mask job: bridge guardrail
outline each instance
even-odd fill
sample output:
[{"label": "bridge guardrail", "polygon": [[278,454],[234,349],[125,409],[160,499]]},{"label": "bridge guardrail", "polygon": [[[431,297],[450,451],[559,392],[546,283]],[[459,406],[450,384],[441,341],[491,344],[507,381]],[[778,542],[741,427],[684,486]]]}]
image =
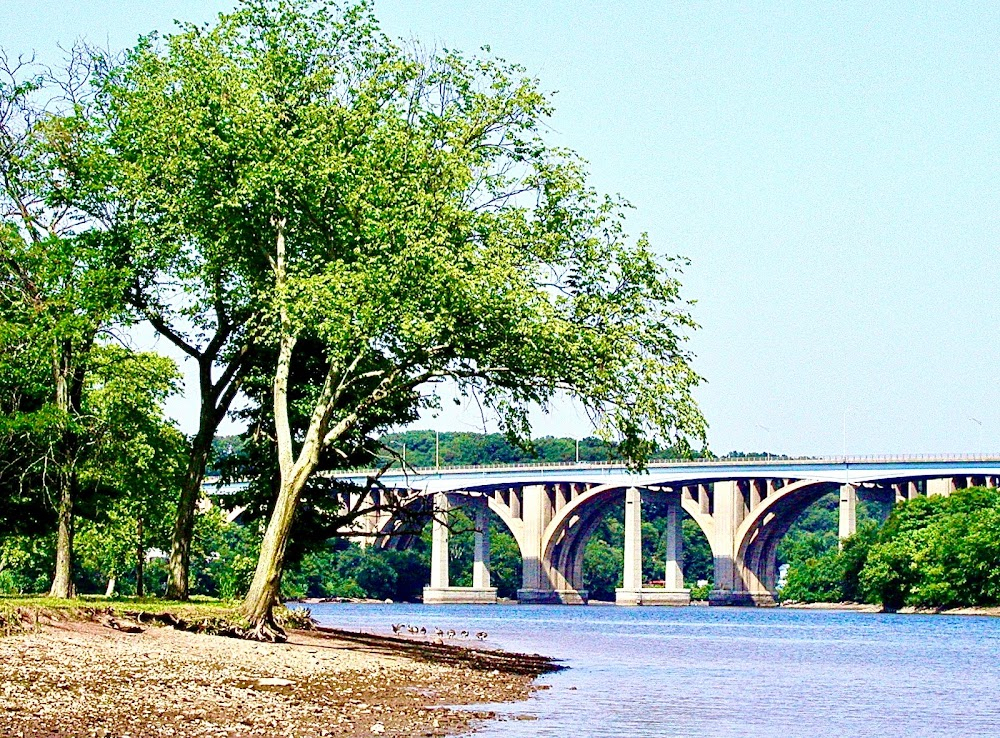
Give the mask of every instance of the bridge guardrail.
[{"label": "bridge guardrail", "polygon": [[[685,459],[657,460],[648,462],[647,469],[693,466],[744,464],[748,463],[775,466],[799,463],[838,464],[929,462],[945,463],[952,462],[1000,462],[1000,454],[911,454],[907,455],[873,455],[845,456],[841,455],[789,457],[772,457],[768,458],[756,456],[722,457],[707,459]],[[425,476],[445,472],[482,471],[502,470],[511,471],[521,470],[532,471],[547,469],[580,468],[607,468],[625,466],[623,461],[561,461],[534,464],[514,463],[503,463],[479,465],[443,465],[439,467],[415,467],[406,471],[412,474]],[[329,476],[375,475],[379,471],[371,468],[326,472],[322,473]],[[403,468],[394,466],[386,473],[397,473]]]}]

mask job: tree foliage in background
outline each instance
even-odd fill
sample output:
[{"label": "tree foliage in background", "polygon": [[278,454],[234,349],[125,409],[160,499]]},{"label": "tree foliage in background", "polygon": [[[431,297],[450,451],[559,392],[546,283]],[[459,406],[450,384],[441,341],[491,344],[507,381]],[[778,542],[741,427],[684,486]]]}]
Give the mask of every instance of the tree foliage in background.
[{"label": "tree foliage in background", "polygon": [[52,596],[71,596],[75,505],[80,501],[81,466],[93,456],[96,429],[91,414],[83,407],[84,395],[101,333],[122,316],[122,272],[114,254],[114,232],[121,214],[109,208],[89,213],[75,206],[77,175],[86,170],[88,181],[100,179],[104,173],[84,152],[95,101],[89,84],[95,61],[86,48],[73,47],[59,73],[0,53],[0,346],[2,385],[0,392],[0,427],[7,455],[15,447],[18,452],[3,465],[0,483],[17,509],[34,494],[56,510],[57,537]]},{"label": "tree foliage in background", "polygon": [[82,483],[94,489],[97,496],[80,529],[78,543],[82,561],[88,568],[101,571],[107,584],[106,594],[113,595],[118,580],[126,571],[133,570],[132,591],[140,596],[144,594],[144,565],[148,549],[168,547],[188,445],[183,436],[163,414],[163,401],[177,391],[180,376],[174,361],[155,354],[130,352],[115,345],[97,348],[85,398],[88,411],[94,421],[88,437],[94,452],[82,472]]},{"label": "tree foliage in background", "polygon": [[[77,482],[74,515],[76,531],[74,547],[81,568],[88,573],[73,572],[73,581],[90,591],[90,582],[101,580],[111,593],[122,574],[129,570],[130,587],[142,594],[142,570],[146,549],[165,545],[165,534],[173,519],[171,508],[179,485],[179,462],[186,456],[186,440],[163,415],[162,403],[174,391],[179,375],[172,360],[153,354],[135,353],[113,345],[96,345],[90,351],[86,381],[79,400],[77,427],[80,451],[75,468]],[[20,551],[21,571],[33,569],[38,544],[28,545],[29,536],[16,536],[25,523],[0,530],[0,543],[9,551]],[[38,577],[22,575],[17,584],[6,588],[21,591],[38,591]],[[51,543],[45,526],[37,527],[29,520],[34,536]],[[27,442],[37,442],[37,434],[27,434]],[[21,478],[21,484],[31,484],[31,477]],[[46,543],[41,549],[52,551]]]},{"label": "tree foliage in background", "polygon": [[[445,432],[437,433],[425,429],[384,434],[379,440],[385,450],[379,454],[380,461],[402,463],[415,468],[429,468],[438,463],[444,466],[526,463],[559,463],[576,461],[579,448],[579,461],[586,462],[621,460],[616,448],[601,438],[590,436],[579,439],[546,436],[532,439],[530,445],[514,443],[502,433]],[[677,458],[679,454],[673,450],[656,448],[651,451],[649,460]]]},{"label": "tree foliage in background", "polygon": [[920,497],[896,505],[881,530],[870,524],[845,541],[842,551],[832,550],[804,561],[790,570],[783,597],[806,601],[856,600],[880,604],[890,611],[905,606],[940,608],[999,604],[1000,596],[1000,494],[996,489],[970,488],[945,496]]}]

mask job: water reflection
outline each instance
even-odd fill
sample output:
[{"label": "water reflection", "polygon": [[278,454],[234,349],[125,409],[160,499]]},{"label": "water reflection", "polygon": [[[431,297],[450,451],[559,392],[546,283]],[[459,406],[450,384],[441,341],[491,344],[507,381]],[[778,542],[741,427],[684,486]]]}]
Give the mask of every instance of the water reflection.
[{"label": "water reflection", "polygon": [[538,716],[536,721],[512,720],[485,726],[479,736],[662,736],[811,738],[815,736],[1000,736],[1000,620],[986,617],[896,616],[861,613],[719,608],[636,608],[520,606],[314,605],[313,615],[326,624],[389,633],[393,621],[433,627],[489,631],[489,642],[513,650],[541,653],[563,659],[571,668],[540,680],[551,687],[524,704],[498,707],[502,713]]}]

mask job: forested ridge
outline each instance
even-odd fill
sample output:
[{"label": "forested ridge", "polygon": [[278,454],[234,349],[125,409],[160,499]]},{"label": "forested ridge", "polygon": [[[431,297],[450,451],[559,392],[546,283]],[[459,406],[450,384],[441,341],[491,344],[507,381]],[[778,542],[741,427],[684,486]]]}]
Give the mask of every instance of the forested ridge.
[{"label": "forested ridge", "polygon": [[[840,547],[837,536],[838,496],[830,493],[805,511],[782,541],[778,561],[789,566],[781,599],[809,602],[857,601],[883,604],[892,609],[903,606],[950,607],[1000,603],[1000,492],[970,488],[946,497],[921,498],[893,506],[861,500],[858,509],[859,532]],[[341,537],[299,539],[282,582],[283,598],[332,597],[418,601],[429,579],[430,525],[407,551],[364,548]],[[74,581],[78,592],[105,592],[111,579],[116,592],[133,595],[137,590],[136,553],[154,550],[142,573],[145,592],[163,593],[167,580],[166,562],[160,553],[170,542],[167,527],[151,525],[144,534],[144,549],[133,550],[134,524],[126,515],[93,522],[84,518],[78,536],[79,560]],[[259,551],[260,518],[227,520],[225,510],[233,502],[216,498],[216,504],[197,515],[192,556],[191,593],[229,599],[241,596],[248,586]],[[575,461],[577,438],[549,437],[535,438],[529,449],[512,443],[502,435],[414,430],[383,435],[381,441],[400,456],[405,443],[407,464],[432,467],[436,450],[445,465]],[[0,536],[0,593],[44,592],[49,585],[55,540],[51,534]],[[610,508],[585,549],[585,585],[593,599],[614,600],[614,589],[621,585],[623,538],[622,510]],[[491,521],[492,579],[501,597],[513,598],[520,583],[520,555],[511,533],[495,518]],[[684,519],[684,579],[698,598],[707,596],[712,575],[712,558],[708,543],[692,519]],[[663,577],[666,520],[654,495],[643,499],[643,577],[648,583]],[[472,521],[459,509],[452,514],[452,581],[458,586],[472,585]],[[238,467],[243,445],[239,436],[216,438],[210,473]],[[580,439],[580,461],[606,461],[613,457],[609,446],[595,437]],[[158,504],[169,509],[169,499]]]},{"label": "forested ridge", "polygon": [[[505,434],[460,431],[409,430],[382,435],[379,439],[382,449],[371,462],[382,464],[392,462],[414,468],[430,468],[436,465],[453,466],[504,464],[519,464],[620,461],[621,457],[613,444],[593,436],[578,438],[546,436],[531,439],[529,443],[515,443]],[[215,439],[213,446],[213,459],[207,471],[214,476],[226,473],[230,468],[235,474],[239,472],[238,460],[245,452],[244,443],[240,436],[225,436]],[[649,460],[674,459],[682,456],[672,449],[652,448],[648,456]],[[763,453],[747,455],[764,457]],[[731,455],[743,455],[735,452]]]}]

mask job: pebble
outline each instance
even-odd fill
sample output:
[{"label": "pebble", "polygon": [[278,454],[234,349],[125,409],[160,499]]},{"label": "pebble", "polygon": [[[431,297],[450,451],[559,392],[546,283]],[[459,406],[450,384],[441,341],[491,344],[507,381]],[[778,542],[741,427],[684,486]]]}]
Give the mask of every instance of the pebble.
[{"label": "pebble", "polygon": [[256,682],[258,686],[268,686],[285,687],[294,685],[294,681],[281,678],[259,678]]},{"label": "pebble", "polygon": [[531,693],[530,678],[433,663],[415,662],[402,653],[386,654],[379,649],[344,641],[294,634],[290,645],[278,646],[149,626],[144,633],[128,635],[96,623],[81,622],[42,628],[39,632],[0,638],[0,735],[33,738],[44,736],[141,736],[145,738],[192,738],[206,736],[285,738],[318,738],[322,736],[422,735],[433,730],[438,735],[470,732],[477,721],[493,718],[492,714],[441,709],[441,704],[468,704],[524,699]]}]

